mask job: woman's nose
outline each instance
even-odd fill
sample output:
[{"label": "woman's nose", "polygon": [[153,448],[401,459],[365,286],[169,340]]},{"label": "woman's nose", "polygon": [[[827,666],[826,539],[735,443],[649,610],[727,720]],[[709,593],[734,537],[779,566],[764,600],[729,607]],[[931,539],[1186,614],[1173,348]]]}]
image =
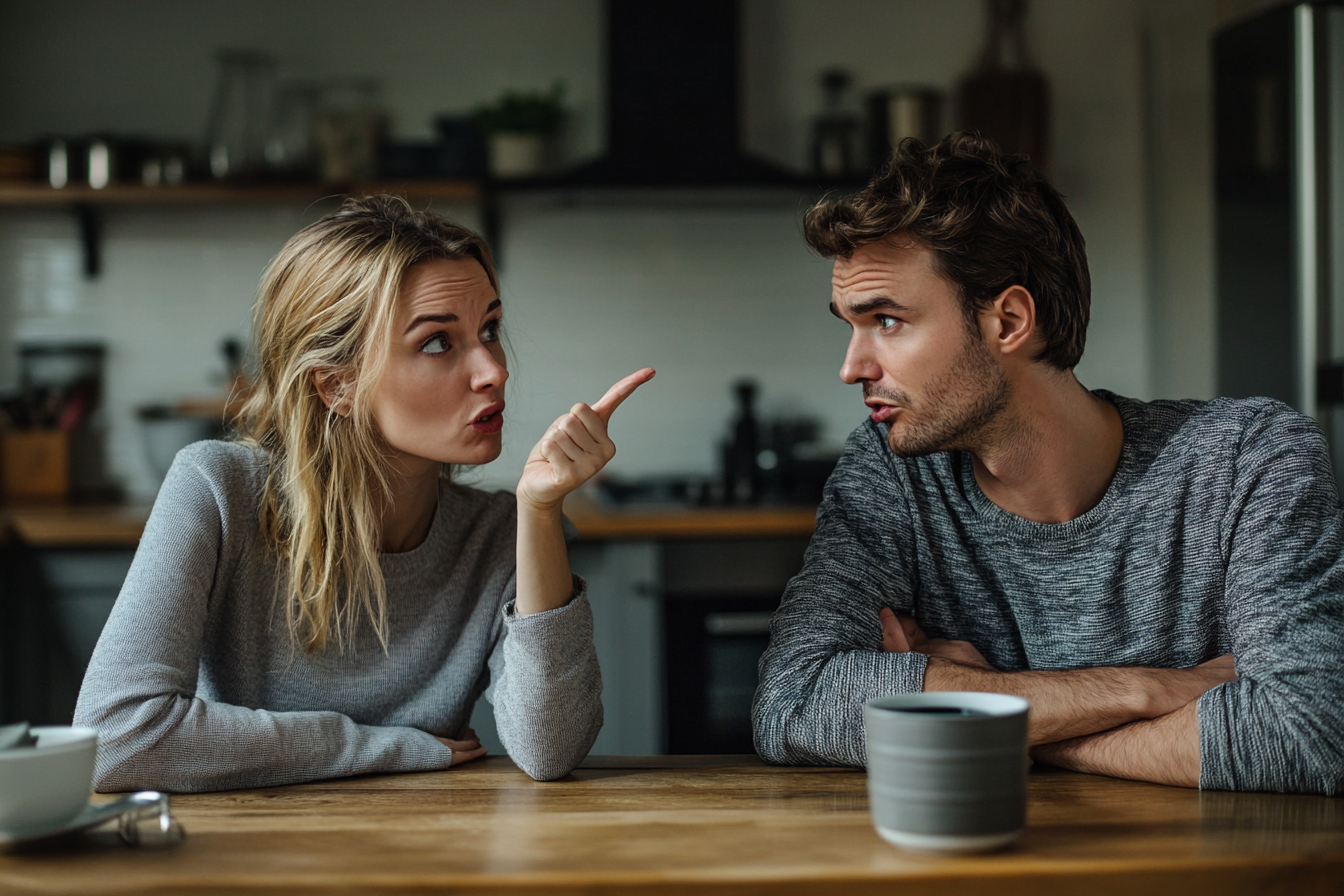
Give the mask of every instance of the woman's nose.
[{"label": "woman's nose", "polygon": [[507,381],[509,374],[504,364],[484,345],[479,345],[473,353],[472,388],[476,391],[480,391],[501,386]]}]

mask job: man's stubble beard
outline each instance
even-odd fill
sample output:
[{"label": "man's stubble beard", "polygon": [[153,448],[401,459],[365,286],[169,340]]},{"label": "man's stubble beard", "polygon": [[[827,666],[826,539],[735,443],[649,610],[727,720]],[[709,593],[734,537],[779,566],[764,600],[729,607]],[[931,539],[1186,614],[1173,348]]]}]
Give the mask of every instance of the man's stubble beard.
[{"label": "man's stubble beard", "polygon": [[953,367],[929,386],[915,408],[908,393],[892,393],[865,388],[864,393],[893,401],[902,408],[896,417],[911,416],[911,421],[899,427],[889,426],[888,442],[892,452],[901,457],[920,457],[947,450],[975,451],[989,441],[988,436],[999,427],[1008,404],[1010,391],[1007,379],[980,340],[979,334],[968,332],[961,353]]}]

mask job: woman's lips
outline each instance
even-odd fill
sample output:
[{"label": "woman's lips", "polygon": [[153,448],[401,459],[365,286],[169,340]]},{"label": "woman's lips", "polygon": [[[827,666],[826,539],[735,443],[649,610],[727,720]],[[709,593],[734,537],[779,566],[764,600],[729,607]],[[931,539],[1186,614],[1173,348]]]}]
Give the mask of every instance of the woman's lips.
[{"label": "woman's lips", "polygon": [[884,422],[897,412],[899,408],[887,405],[871,406],[870,417],[873,422],[878,423]]},{"label": "woman's lips", "polygon": [[501,401],[487,407],[485,411],[472,422],[471,426],[477,433],[488,434],[497,433],[502,429],[503,421],[502,412],[505,406]]}]

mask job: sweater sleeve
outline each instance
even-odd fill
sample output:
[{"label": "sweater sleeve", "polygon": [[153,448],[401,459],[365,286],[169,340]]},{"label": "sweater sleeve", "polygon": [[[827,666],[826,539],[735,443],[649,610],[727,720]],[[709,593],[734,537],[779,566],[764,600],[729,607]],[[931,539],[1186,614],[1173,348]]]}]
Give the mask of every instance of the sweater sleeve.
[{"label": "sweater sleeve", "polygon": [[220,592],[231,565],[226,555],[239,534],[230,530],[227,484],[200,462],[209,450],[195,445],[179,453],[156,502],[125,583],[94,652],[79,695],[74,724],[95,727],[100,735],[93,783],[100,792],[145,789],[192,792],[276,785],[365,773],[439,769],[449,766],[452,752],[428,733],[411,728],[359,725],[341,713],[324,711],[278,712],[208,701],[197,695],[200,657],[212,595]]},{"label": "sweater sleeve", "polygon": [[1344,647],[1344,539],[1338,495],[1324,438],[1313,421],[1275,404],[1262,411],[1252,422],[1242,441],[1224,533],[1227,570],[1228,622],[1239,679],[1206,692],[1198,702],[1201,749],[1201,788],[1331,794],[1344,793]]},{"label": "sweater sleeve", "polygon": [[593,640],[593,618],[584,580],[574,575],[575,593],[567,605],[527,616],[516,615],[512,600],[505,608],[505,631],[489,659],[491,683],[485,695],[492,704],[500,740],[513,761],[535,780],[548,781],[564,777],[587,756],[602,726],[601,676]]},{"label": "sweater sleeve", "polygon": [[879,612],[884,606],[903,613],[913,613],[913,539],[905,498],[888,461],[880,430],[864,425],[851,436],[846,451],[827,484],[802,571],[790,581],[771,623],[770,645],[760,660],[760,680],[752,710],[756,750],[766,761],[779,764],[863,766],[867,763],[862,704],[873,697],[922,691],[927,657],[921,653],[883,653]]}]

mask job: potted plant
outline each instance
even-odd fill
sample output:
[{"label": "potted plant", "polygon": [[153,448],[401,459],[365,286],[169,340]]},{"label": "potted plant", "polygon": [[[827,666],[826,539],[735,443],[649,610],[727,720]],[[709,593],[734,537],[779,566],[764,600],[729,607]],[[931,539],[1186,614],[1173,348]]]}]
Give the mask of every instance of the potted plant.
[{"label": "potted plant", "polygon": [[476,107],[475,118],[480,130],[488,137],[490,171],[492,175],[502,178],[518,178],[538,175],[543,171],[564,116],[564,85],[558,79],[548,91],[505,91],[496,102]]}]

